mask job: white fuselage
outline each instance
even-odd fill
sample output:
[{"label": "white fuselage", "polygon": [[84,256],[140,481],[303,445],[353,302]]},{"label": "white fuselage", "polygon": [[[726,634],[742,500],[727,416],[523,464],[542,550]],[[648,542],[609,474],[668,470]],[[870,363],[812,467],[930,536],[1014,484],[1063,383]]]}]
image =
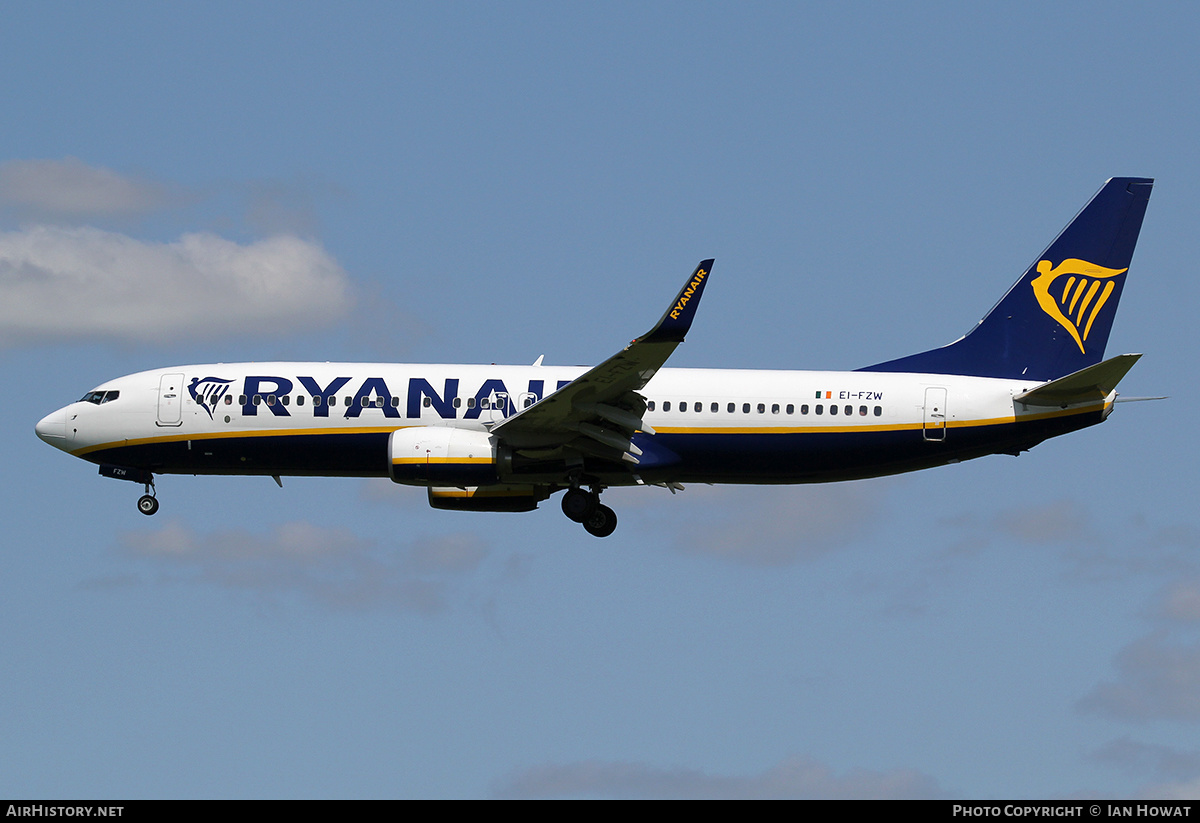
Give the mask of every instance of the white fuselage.
[{"label": "white fuselage", "polygon": [[[136,466],[156,473],[388,475],[386,439],[394,431],[410,427],[451,427],[482,432],[585,373],[585,367],[266,362],[185,366],[141,372],[104,383],[82,400],[50,414],[36,426],[39,436],[59,448],[93,462]],[[1049,436],[1101,421],[1114,398],[1055,409],[1027,408],[1013,398],[1040,383],[966,376],[865,372],[661,369],[640,392],[648,404],[642,419],[653,435],[638,433],[639,442],[663,444],[682,459],[659,469],[631,473],[628,482],[640,482],[646,472],[657,480],[719,482],[805,482],[887,474],[994,452],[1024,449]]]}]

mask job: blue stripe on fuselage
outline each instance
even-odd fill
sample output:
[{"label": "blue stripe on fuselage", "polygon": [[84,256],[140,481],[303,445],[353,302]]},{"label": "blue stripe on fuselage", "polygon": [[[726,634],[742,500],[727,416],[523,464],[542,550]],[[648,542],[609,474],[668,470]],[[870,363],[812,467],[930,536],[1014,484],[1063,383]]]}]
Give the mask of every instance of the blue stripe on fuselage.
[{"label": "blue stripe on fuselage", "polygon": [[[774,433],[693,432],[635,436],[635,441],[656,457],[642,467],[586,459],[585,471],[605,476],[607,483],[634,482],[634,473],[647,482],[669,479],[683,482],[764,483],[816,482],[887,475],[995,453],[1009,453],[1027,449],[1047,438],[1102,422],[1103,412],[1094,411],[1013,423],[952,427],[943,441],[926,441],[920,428],[894,430]],[[147,469],[156,473],[341,476],[388,476],[388,431],[341,433],[306,433],[293,435],[279,432],[193,440],[165,438],[151,442],[97,449],[82,456],[93,462]]]}]

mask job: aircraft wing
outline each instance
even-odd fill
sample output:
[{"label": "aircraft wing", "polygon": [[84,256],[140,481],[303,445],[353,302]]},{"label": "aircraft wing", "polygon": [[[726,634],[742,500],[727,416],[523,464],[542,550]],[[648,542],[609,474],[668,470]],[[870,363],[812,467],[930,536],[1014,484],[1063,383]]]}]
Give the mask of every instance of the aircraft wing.
[{"label": "aircraft wing", "polygon": [[638,392],[654,375],[683,340],[691,324],[714,260],[710,259],[701,262],[657,324],[647,333],[635,339],[622,350],[552,394],[494,426],[490,432],[515,449],[550,451],[566,447],[597,457],[637,464],[641,450],[630,441],[636,431],[654,434],[641,420],[647,405]]}]

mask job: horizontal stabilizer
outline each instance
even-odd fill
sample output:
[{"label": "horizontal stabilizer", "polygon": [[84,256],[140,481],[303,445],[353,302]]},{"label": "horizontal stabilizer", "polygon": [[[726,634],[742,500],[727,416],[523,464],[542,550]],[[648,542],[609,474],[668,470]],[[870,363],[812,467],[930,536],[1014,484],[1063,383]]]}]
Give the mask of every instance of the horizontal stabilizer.
[{"label": "horizontal stabilizer", "polygon": [[1016,396],[1015,400],[1027,405],[1061,407],[1090,401],[1095,402],[1103,401],[1116,387],[1119,382],[1140,358],[1142,354],[1126,354],[1117,356],[1050,382]]}]

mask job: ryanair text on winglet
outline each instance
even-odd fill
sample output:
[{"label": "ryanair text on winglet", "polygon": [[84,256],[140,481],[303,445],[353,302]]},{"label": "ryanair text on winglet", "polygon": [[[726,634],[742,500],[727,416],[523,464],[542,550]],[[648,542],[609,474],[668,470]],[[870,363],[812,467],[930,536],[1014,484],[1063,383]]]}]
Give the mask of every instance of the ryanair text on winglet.
[{"label": "ryanair text on winglet", "polygon": [[675,305],[670,312],[671,319],[678,319],[680,314],[694,293],[696,289],[707,275],[707,272],[703,269],[699,269],[693,279],[686,288]]}]

